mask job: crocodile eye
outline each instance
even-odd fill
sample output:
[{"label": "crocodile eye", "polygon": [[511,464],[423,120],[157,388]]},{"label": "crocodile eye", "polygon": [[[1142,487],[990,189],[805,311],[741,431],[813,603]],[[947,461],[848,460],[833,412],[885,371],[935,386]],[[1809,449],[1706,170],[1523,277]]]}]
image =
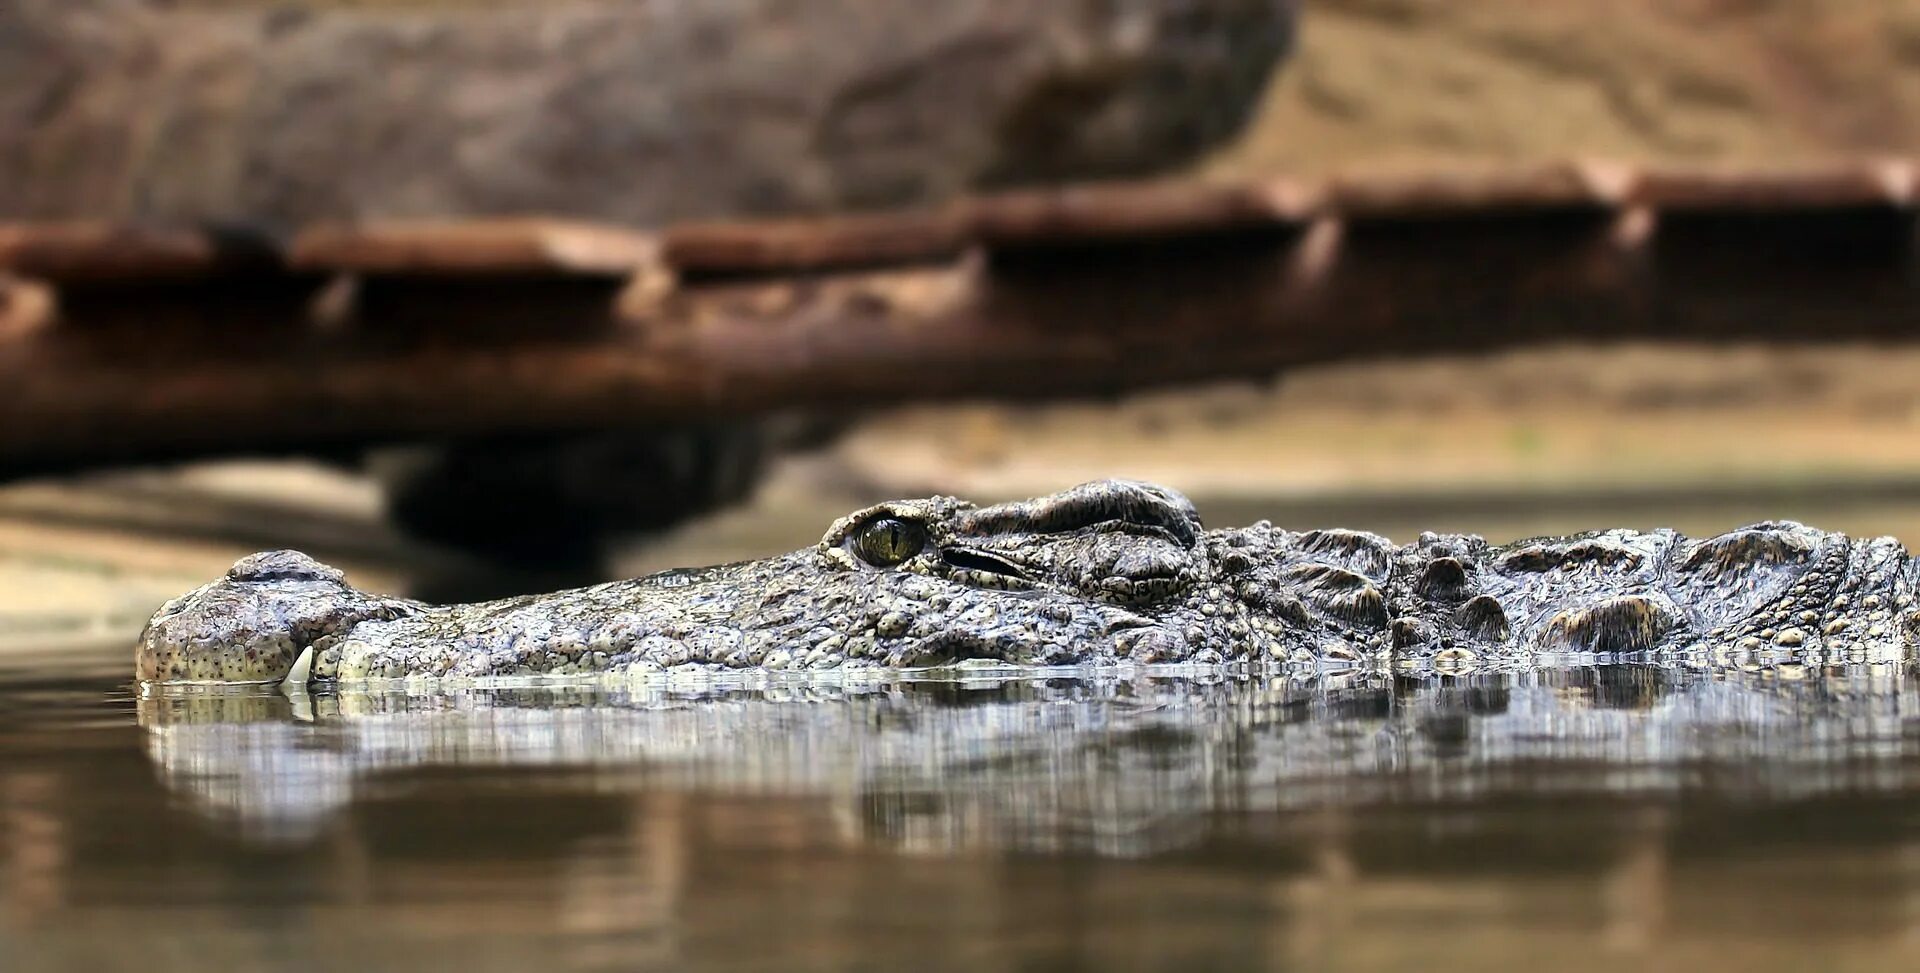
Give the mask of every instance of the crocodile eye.
[{"label": "crocodile eye", "polygon": [[883,516],[863,525],[853,536],[853,550],[861,559],[876,567],[887,567],[899,564],[919,553],[928,541],[925,526],[913,521]]}]

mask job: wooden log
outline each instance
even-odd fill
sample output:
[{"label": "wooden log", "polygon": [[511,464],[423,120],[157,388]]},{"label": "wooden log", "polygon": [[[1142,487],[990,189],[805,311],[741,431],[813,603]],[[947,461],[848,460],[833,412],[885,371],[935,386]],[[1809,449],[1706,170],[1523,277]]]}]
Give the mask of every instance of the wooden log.
[{"label": "wooden log", "polygon": [[1626,167],[1591,161],[1559,162],[1504,168],[1364,172],[1333,177],[1325,190],[1327,210],[1355,220],[1380,219],[1392,220],[1497,215],[1512,212],[1613,209],[1621,205],[1631,192],[1634,172]]},{"label": "wooden log", "polygon": [[[275,271],[237,278],[126,280],[60,288],[56,323],[12,330],[0,343],[0,467],[12,472],[205,453],[310,449],[385,441],[649,426],[791,409],[839,409],[958,397],[1048,398],[1108,394],[1167,383],[1268,375],[1298,365],[1363,356],[1450,353],[1563,340],[1914,340],[1920,305],[1912,207],[1811,190],[1795,205],[1727,209],[1741,194],[1721,189],[1720,205],[1659,211],[1645,193],[1608,209],[1592,188],[1519,177],[1496,183],[1333,190],[1303,209],[1259,186],[1187,194],[1105,187],[1097,194],[975,200],[967,255],[885,267],[843,268],[847,253],[885,256],[885,247],[857,247],[859,221],[812,224],[822,243],[707,248],[709,273],[676,281],[636,234],[618,259],[555,258],[540,232],[487,230],[471,252],[455,227],[420,235],[314,238]],[[1648,213],[1635,232],[1622,232],[1622,219]]]},{"label": "wooden log", "polygon": [[1635,175],[1627,195],[1630,203],[1673,213],[1706,211],[1775,212],[1877,207],[1902,208],[1914,202],[1916,170],[1906,160],[1869,160],[1757,169],[1720,167],[1653,167]]},{"label": "wooden log", "polygon": [[536,219],[494,219],[457,221],[401,221],[314,225],[293,237],[286,263],[295,271],[405,276],[572,277],[625,277],[658,260],[659,244],[650,234],[576,221]]},{"label": "wooden log", "polygon": [[132,280],[185,280],[276,272],[281,258],[272,240],[263,234],[237,229],[127,226],[91,221],[0,224],[0,268],[15,275],[57,283],[78,284]]},{"label": "wooden log", "polygon": [[702,222],[671,227],[665,232],[662,257],[667,265],[684,275],[733,275],[783,273],[934,262],[956,258],[969,243],[964,215],[957,207],[938,210],[754,222]]}]

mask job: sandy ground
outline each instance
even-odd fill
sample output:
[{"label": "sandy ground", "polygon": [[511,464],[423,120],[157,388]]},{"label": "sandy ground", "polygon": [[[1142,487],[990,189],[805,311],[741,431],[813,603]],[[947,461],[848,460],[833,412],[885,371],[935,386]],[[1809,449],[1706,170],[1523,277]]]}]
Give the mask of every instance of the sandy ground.
[{"label": "sandy ground", "polygon": [[1426,165],[1445,160],[1507,161],[1584,155],[1653,160],[1779,161],[1839,155],[1920,151],[1920,0],[1474,0],[1309,0],[1305,7],[1300,51],[1278,78],[1247,139],[1215,161],[1212,171],[1230,175],[1271,171],[1318,172],[1340,167]]}]

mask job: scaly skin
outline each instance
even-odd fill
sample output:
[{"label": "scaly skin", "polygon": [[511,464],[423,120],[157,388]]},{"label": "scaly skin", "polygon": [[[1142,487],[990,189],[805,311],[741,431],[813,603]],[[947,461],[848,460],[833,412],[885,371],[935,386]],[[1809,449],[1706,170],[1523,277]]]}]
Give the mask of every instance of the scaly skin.
[{"label": "scaly skin", "polygon": [[1040,499],[981,508],[947,497],[884,503],[840,519],[814,548],[763,560],[667,573],[564,592],[467,605],[435,606],[360,592],[337,571],[293,551],[266,552],[242,560],[223,578],[167,604],[151,620],[136,651],[141,680],[222,682],[645,672],[686,665],[770,670],[940,666],[980,659],[1027,665],[1365,663],[1404,659],[1447,663],[1697,650],[1778,650],[1827,658],[1905,658],[1916,634],[1914,563],[1893,539],[1857,540],[1787,522],[1756,525],[1703,541],[1666,531],[1617,530],[1493,547],[1477,536],[1427,534],[1403,547],[1363,531],[1284,531],[1264,522],[1240,529],[1204,530],[1190,502],[1170,489],[1136,482],[1098,481]]}]

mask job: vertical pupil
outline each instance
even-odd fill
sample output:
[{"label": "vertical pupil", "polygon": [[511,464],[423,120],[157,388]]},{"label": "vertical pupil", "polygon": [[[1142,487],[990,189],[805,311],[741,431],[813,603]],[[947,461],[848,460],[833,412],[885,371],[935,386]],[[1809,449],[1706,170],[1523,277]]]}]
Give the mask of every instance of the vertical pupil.
[{"label": "vertical pupil", "polygon": [[920,535],[916,533],[915,525],[898,519],[889,518],[874,521],[863,531],[858,540],[859,547],[864,557],[877,564],[890,565],[903,561],[917,553],[920,542]]}]

